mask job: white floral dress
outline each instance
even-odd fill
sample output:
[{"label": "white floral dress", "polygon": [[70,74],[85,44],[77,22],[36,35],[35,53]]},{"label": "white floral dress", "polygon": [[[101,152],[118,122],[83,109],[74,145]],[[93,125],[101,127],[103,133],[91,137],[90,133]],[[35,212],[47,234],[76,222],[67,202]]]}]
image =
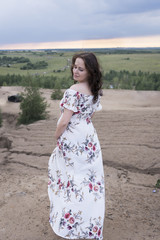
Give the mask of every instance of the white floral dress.
[{"label": "white floral dress", "polygon": [[64,107],[74,112],[68,125],[67,128],[57,141],[57,146],[54,150],[49,160],[49,167],[48,165],[49,174],[48,191],[50,203],[50,219],[49,221],[52,228],[56,234],[64,238],[73,239],[103,239],[102,230],[103,232],[103,226],[105,207],[105,198],[104,177],[102,157],[100,146],[96,131],[93,126],[91,119],[92,114],[96,111],[98,111],[102,108],[100,102],[100,96],[95,104],[93,104],[93,96],[83,94],[71,89],[67,89],[60,103],[61,112],[63,115]]}]

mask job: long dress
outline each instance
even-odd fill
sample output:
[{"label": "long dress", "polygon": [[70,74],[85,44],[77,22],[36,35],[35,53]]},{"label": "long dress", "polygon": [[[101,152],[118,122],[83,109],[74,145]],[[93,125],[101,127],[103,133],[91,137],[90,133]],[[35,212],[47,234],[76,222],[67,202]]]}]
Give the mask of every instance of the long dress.
[{"label": "long dress", "polygon": [[105,207],[105,198],[104,175],[102,157],[100,145],[95,128],[92,123],[91,118],[92,114],[96,111],[99,111],[102,107],[100,103],[100,96],[95,104],[93,101],[93,95],[86,95],[71,89],[67,89],[65,92],[60,104],[61,113],[63,114],[64,108],[71,110],[74,112],[66,129],[62,135],[59,138],[57,142],[57,146],[54,150],[49,160],[48,169],[49,173],[48,192],[50,203],[50,224],[54,232],[61,237],[71,239],[96,239],[98,240],[103,239],[103,226]]}]

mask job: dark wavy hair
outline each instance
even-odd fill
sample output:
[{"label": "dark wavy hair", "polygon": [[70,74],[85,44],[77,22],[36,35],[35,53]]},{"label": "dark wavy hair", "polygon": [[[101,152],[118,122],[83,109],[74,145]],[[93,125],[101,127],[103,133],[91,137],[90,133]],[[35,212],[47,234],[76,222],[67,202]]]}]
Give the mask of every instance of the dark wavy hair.
[{"label": "dark wavy hair", "polygon": [[96,57],[95,54],[94,54],[90,52],[82,52],[84,53],[79,53],[74,55],[72,59],[72,63],[71,68],[72,76],[73,78],[73,70],[75,63],[75,62],[77,58],[81,58],[84,62],[84,63],[89,75],[88,80],[89,85],[91,89],[91,91],[94,97],[93,96],[93,100],[94,104],[97,100],[99,95],[103,96],[102,95],[102,74],[100,68],[100,66]]}]

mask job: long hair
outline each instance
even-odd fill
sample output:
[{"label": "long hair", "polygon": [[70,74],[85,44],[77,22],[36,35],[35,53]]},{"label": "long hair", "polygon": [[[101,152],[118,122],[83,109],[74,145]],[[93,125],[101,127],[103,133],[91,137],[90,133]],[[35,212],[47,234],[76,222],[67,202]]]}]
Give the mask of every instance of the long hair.
[{"label": "long hair", "polygon": [[89,52],[85,52],[83,53],[75,54],[72,59],[72,63],[71,68],[72,76],[73,78],[73,70],[75,63],[75,62],[77,58],[81,58],[84,62],[86,68],[88,72],[89,76],[87,80],[90,87],[91,91],[93,95],[93,102],[95,103],[97,100],[99,95],[102,95],[102,75],[98,61],[96,57],[93,53]]}]

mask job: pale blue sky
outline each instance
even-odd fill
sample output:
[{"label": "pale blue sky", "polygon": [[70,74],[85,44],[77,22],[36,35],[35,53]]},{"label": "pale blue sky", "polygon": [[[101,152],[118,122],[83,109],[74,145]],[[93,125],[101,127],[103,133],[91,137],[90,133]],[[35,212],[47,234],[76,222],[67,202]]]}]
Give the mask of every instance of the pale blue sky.
[{"label": "pale blue sky", "polygon": [[45,42],[64,41],[88,40],[95,39],[100,39],[117,38],[130,37],[145,36],[160,35],[160,0],[6,0],[0,3],[0,45],[6,44],[23,43]]}]

